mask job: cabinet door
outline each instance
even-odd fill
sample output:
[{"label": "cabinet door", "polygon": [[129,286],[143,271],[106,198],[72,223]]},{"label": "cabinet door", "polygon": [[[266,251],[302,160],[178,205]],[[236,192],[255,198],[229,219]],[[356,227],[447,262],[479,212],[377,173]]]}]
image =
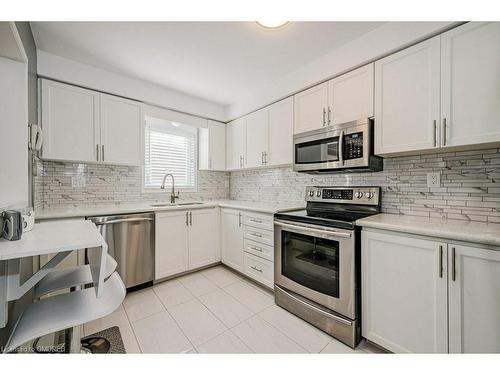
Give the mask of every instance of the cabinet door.
[{"label": "cabinet door", "polygon": [[189,269],[192,269],[214,263],[217,261],[219,249],[219,231],[217,209],[213,208],[211,209],[193,210],[189,212],[190,217],[189,220]]},{"label": "cabinet door", "polygon": [[159,279],[179,273],[183,272],[188,270],[188,224],[187,211],[174,211],[176,212],[160,213],[156,213],[155,228],[155,279]]},{"label": "cabinet door", "polygon": [[47,80],[42,80],[41,104],[42,108],[41,113],[44,136],[42,155],[43,159],[89,162],[98,162],[97,148],[100,142],[99,117],[99,93],[73,86]]},{"label": "cabinet door", "polygon": [[328,124],[339,124],[373,116],[373,111],[374,99],[373,95],[374,85],[374,64],[372,63],[333,79],[329,83],[329,103]]},{"label": "cabinet door", "polygon": [[247,116],[246,133],[246,158],[245,167],[256,167],[265,165],[264,159],[268,152],[269,137],[268,136],[269,127],[268,108],[266,107]]},{"label": "cabinet door", "polygon": [[141,155],[141,128],[142,120],[141,103],[110,95],[101,94],[100,108],[101,112],[101,161],[105,162],[123,164],[136,165],[140,165],[142,160]]},{"label": "cabinet door", "polygon": [[222,262],[227,265],[243,273],[243,216],[239,211],[222,209],[221,211],[222,233]]},{"label": "cabinet door", "polygon": [[226,161],[227,169],[241,169],[245,160],[246,154],[245,146],[246,118],[244,117],[231,122],[227,124],[226,131],[227,148],[226,157],[227,157]]},{"label": "cabinet door", "polygon": [[375,62],[375,154],[391,154],[426,149],[430,149],[439,145],[438,134],[438,126],[440,115],[439,99],[440,93],[440,36],[431,39],[394,54]]},{"label": "cabinet door", "polygon": [[326,121],[328,102],[328,83],[323,83],[301,92],[294,96],[294,134],[305,132],[312,130],[319,129],[326,125]]},{"label": "cabinet door", "polygon": [[266,165],[276,165],[291,164],[293,161],[293,98],[291,97],[274,104],[269,107],[269,149],[266,161],[267,161]]},{"label": "cabinet door", "polygon": [[[447,341],[447,289],[446,266],[446,244],[403,236],[363,230],[362,235],[361,266],[362,272],[362,336],[394,352],[405,353],[444,353],[448,352]],[[440,265],[442,265],[442,273],[439,272]]]},{"label": "cabinet door", "polygon": [[441,39],[441,103],[442,121],[446,121],[446,127],[443,126],[443,145],[451,146],[495,142],[500,142],[500,127],[499,123],[500,113],[500,24],[496,22],[487,23],[471,22],[442,34]]},{"label": "cabinet door", "polygon": [[[449,283],[449,333],[450,353],[500,353],[500,251],[448,244],[449,267],[450,271],[448,275]],[[455,267],[455,273],[453,276],[453,267]]]},{"label": "cabinet door", "polygon": [[199,170],[205,170],[224,171],[226,168],[226,125],[212,120],[207,120],[207,128],[198,128],[198,151],[199,159],[198,166]]}]

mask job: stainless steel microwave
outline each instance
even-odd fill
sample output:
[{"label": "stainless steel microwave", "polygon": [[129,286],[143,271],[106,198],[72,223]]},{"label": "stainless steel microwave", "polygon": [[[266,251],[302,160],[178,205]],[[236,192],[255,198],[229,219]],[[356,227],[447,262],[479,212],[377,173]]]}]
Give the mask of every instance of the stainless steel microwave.
[{"label": "stainless steel microwave", "polygon": [[295,135],[293,140],[294,150],[294,170],[300,172],[318,173],[325,172],[344,172],[381,171],[383,167],[383,163],[382,158],[373,155],[373,120],[369,119],[362,119],[355,121],[326,127],[316,130]]}]

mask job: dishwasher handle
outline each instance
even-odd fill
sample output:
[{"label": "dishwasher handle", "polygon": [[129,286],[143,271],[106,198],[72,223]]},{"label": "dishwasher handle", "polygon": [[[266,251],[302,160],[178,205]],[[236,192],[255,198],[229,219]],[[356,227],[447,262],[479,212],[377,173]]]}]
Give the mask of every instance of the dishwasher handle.
[{"label": "dishwasher handle", "polygon": [[94,222],[95,225],[98,226],[104,225],[111,224],[126,222],[133,222],[148,221],[152,221],[155,219],[149,218],[125,218],[123,219],[119,219],[106,221],[98,222]]}]

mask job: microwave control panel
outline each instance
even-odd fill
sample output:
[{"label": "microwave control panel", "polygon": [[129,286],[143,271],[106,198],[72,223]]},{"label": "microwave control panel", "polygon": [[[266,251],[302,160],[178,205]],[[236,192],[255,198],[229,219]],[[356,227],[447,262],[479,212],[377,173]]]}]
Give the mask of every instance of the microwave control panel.
[{"label": "microwave control panel", "polygon": [[363,132],[358,132],[356,133],[346,134],[344,138],[345,152],[344,158],[347,160],[354,159],[363,158]]}]

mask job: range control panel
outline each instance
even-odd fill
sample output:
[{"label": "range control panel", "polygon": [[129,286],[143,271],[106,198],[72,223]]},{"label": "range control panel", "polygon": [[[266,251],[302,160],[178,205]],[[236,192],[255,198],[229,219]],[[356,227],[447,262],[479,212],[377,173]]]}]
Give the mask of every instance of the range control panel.
[{"label": "range control panel", "polygon": [[380,187],[323,187],[311,186],[306,188],[306,201],[326,202],[337,203],[361,204],[370,205],[378,205],[380,198]]}]

